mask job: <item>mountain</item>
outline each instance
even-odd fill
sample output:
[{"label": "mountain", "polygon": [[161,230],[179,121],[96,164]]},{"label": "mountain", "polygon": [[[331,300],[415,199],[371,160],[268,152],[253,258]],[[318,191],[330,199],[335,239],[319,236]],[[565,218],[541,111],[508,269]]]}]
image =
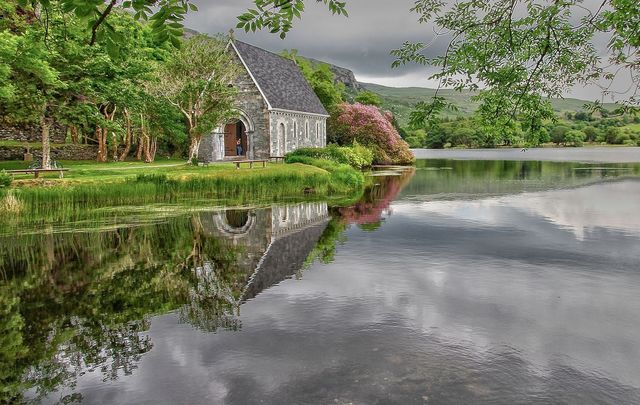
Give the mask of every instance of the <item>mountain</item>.
[{"label": "mountain", "polygon": [[[377,93],[382,98],[382,108],[394,112],[401,126],[408,124],[409,115],[416,103],[420,101],[425,101],[432,97],[435,93],[435,89],[418,87],[390,87],[377,84],[360,82],[362,88]],[[469,91],[458,92],[450,89],[441,89],[438,94],[444,97],[458,107],[458,111],[449,113],[454,116],[457,115],[467,116],[472,114],[478,107],[478,103],[471,100],[474,93]],[[552,106],[557,113],[569,111],[578,111],[585,110],[584,106],[591,101],[569,98],[563,99],[551,99]],[[614,104],[609,103],[604,105],[605,108],[612,109],[618,107]]]},{"label": "mountain", "polygon": [[332,72],[334,73],[335,77],[334,76],[335,81],[343,83],[350,94],[355,94],[365,89],[361,85],[357,80],[352,70],[329,63],[315,59],[311,58],[307,58],[313,65],[320,64],[324,64],[328,65]]}]

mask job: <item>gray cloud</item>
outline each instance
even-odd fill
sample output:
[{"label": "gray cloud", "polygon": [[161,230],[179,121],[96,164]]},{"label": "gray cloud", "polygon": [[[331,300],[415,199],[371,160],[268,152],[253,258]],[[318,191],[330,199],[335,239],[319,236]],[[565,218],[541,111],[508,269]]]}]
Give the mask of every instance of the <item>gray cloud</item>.
[{"label": "gray cloud", "polygon": [[[352,69],[358,77],[398,77],[420,73],[426,78],[424,68],[414,65],[392,70],[390,66],[394,58],[388,53],[393,49],[400,47],[404,41],[423,41],[429,37],[424,34],[429,32],[425,26],[418,24],[416,15],[409,12],[414,0],[383,1],[361,0],[351,0],[348,5],[350,17],[332,16],[326,6],[321,3],[309,2],[303,15],[303,21],[297,21],[292,30],[284,40],[266,31],[252,33],[236,32],[236,36],[240,39],[272,51],[278,52],[283,49],[297,49],[304,55],[340,65]],[[221,0],[214,2],[207,2],[200,0],[199,12],[189,14],[185,25],[201,32],[212,33],[226,32],[236,24],[236,16],[253,5],[251,0]],[[440,51],[446,44],[436,44],[434,51]]]},{"label": "gray cloud", "polygon": [[[253,33],[235,32],[239,39],[275,52],[285,49],[298,49],[301,54],[349,68],[354,71],[358,80],[396,86],[413,86],[434,87],[437,83],[427,78],[436,70],[416,65],[409,65],[394,70],[390,66],[394,59],[388,52],[401,46],[404,41],[427,42],[433,39],[434,34],[431,26],[417,23],[417,14],[409,12],[415,0],[348,0],[349,17],[333,16],[322,2],[308,1],[302,21],[297,20],[286,39],[282,40],[278,36],[265,31]],[[210,34],[225,33],[236,25],[236,17],[253,5],[252,0],[196,0],[200,11],[187,15],[186,27]],[[568,95],[592,100],[600,97],[601,90],[596,85],[582,88],[574,88]],[[429,48],[428,57],[442,54],[447,44],[447,39],[442,37]],[[616,81],[614,89],[626,89],[630,83],[630,78],[622,74]],[[607,38],[597,37],[595,43],[601,54],[606,54]],[[584,6],[592,9],[597,0],[585,0]]]}]

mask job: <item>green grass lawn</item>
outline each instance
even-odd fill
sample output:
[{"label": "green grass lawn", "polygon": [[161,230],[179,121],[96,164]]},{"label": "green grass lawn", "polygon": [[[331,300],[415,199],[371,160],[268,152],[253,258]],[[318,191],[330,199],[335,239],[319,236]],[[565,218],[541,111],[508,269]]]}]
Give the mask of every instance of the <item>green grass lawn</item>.
[{"label": "green grass lawn", "polygon": [[[57,161],[63,168],[68,169],[63,179],[58,179],[58,173],[40,173],[40,179],[36,180],[32,174],[14,174],[15,185],[20,186],[40,183],[42,178],[62,184],[67,184],[117,182],[132,178],[140,174],[165,174],[170,178],[183,178],[194,176],[224,175],[229,172],[242,177],[246,171],[250,170],[254,173],[259,170],[276,171],[281,171],[282,164],[268,164],[267,168],[241,169],[236,171],[234,163],[220,163],[212,164],[206,167],[187,165],[184,160],[177,160],[159,160],[149,164],[137,161],[99,163],[92,161]],[[1,161],[0,170],[26,169],[30,163],[21,161]]]}]

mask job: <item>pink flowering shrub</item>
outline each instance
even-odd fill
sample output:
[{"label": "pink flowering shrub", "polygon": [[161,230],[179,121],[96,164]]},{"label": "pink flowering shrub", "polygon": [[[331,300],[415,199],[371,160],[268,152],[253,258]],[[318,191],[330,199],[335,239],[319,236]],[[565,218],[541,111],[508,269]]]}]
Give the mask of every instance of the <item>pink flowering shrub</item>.
[{"label": "pink flowering shrub", "polygon": [[407,143],[403,140],[391,122],[391,113],[382,113],[377,107],[368,105],[343,103],[338,105],[334,114],[330,117],[328,131],[329,141],[341,145],[352,145],[354,141],[371,149],[374,153],[374,164],[409,164],[413,162],[414,158]]}]

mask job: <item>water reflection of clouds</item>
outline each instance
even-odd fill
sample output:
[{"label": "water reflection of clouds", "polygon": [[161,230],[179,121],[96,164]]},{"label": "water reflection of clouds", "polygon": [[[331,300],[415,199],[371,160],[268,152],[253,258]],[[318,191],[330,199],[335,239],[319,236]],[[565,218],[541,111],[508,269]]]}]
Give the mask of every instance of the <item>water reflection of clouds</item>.
[{"label": "water reflection of clouds", "polygon": [[586,187],[569,192],[553,191],[474,201],[394,203],[394,213],[377,232],[363,232],[354,226],[347,232],[348,242],[338,248],[333,264],[312,266],[301,280],[287,280],[246,303],[241,309],[242,329],[238,332],[203,333],[179,322],[173,314],[155,318],[150,333],[155,346],[132,376],[94,390],[86,377],[78,383],[89,403],[332,403],[373,403],[377,402],[424,403],[424,397],[435,403],[523,403],[538,399],[544,402],[577,403],[640,403],[640,347],[637,340],[640,335],[640,311],[638,262],[640,255],[637,220],[630,211],[640,192],[640,182],[622,182]]},{"label": "water reflection of clouds", "polygon": [[[640,203],[640,181],[623,181],[589,186],[568,190],[558,190],[468,201],[436,201],[420,203],[401,201],[393,205],[394,211],[400,214],[414,216],[436,214],[489,226],[519,226],[512,214],[506,216],[504,206],[520,211],[524,214],[542,217],[558,226],[571,231],[577,239],[584,240],[595,228],[640,235],[640,216],[638,210]],[[615,208],[610,204],[615,201]]]}]

